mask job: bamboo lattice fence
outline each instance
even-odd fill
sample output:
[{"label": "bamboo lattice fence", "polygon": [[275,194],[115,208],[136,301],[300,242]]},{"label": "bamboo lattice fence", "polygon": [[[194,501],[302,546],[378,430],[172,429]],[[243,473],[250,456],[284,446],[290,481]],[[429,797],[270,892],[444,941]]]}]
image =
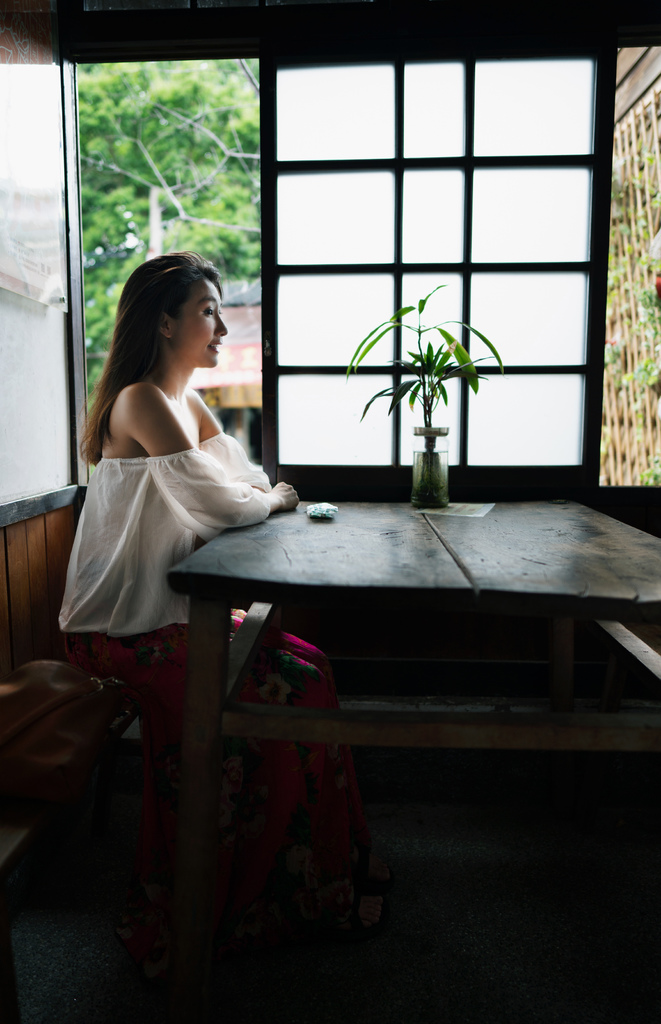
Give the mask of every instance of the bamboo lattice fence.
[{"label": "bamboo lattice fence", "polygon": [[605,485],[632,485],[661,482],[658,457],[661,453],[661,425],[658,406],[660,386],[649,373],[650,359],[661,363],[661,352],[657,353],[640,305],[640,292],[655,290],[655,278],[661,271],[661,259],[649,256],[649,246],[661,228],[661,147],[660,143],[661,81],[657,82],[614,127],[613,188],[609,269],[609,297],[606,330],[606,349],[601,454],[601,483]]}]

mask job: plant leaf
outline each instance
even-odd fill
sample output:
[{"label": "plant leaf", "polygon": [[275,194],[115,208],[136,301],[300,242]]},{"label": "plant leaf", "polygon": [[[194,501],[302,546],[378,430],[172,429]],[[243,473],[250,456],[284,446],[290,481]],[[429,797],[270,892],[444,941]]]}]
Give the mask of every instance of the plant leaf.
[{"label": "plant leaf", "polygon": [[422,382],[418,381],[415,386],[410,393],[409,398],[409,406],[412,411],[416,399],[419,399],[419,392],[422,386]]},{"label": "plant leaf", "polygon": [[443,380],[448,380],[455,377],[465,377],[466,379],[481,380],[485,380],[488,378],[484,375],[480,375],[468,368],[464,367],[460,367],[443,377]]},{"label": "plant leaf", "polygon": [[459,368],[452,373],[447,375],[445,379],[449,379],[452,377],[462,377],[468,380],[469,385],[476,395],[479,389],[479,380],[484,380],[486,378],[467,368]]},{"label": "plant leaf", "polygon": [[452,357],[452,352],[448,349],[439,348],[434,366],[434,372],[436,372],[443,368]]},{"label": "plant leaf", "polygon": [[413,362],[409,362],[404,360],[396,360],[392,362],[398,366],[402,367],[406,372],[419,376],[421,371],[420,367],[416,366]]},{"label": "plant leaf", "polygon": [[392,395],[394,390],[394,385],[376,394],[369,400],[364,409],[361,418],[361,423],[364,418],[372,403],[378,398]]},{"label": "plant leaf", "polygon": [[488,348],[496,358],[500,367],[501,373],[504,373],[504,367],[500,356],[494,345],[490,342],[488,338],[474,328],[469,326],[469,330],[473,333],[477,335]]},{"label": "plant leaf", "polygon": [[425,297],[419,300],[418,305],[418,311],[421,315],[424,310],[429,299],[434,293],[442,288],[446,287],[446,285],[442,284],[435,288]]},{"label": "plant leaf", "polygon": [[409,391],[414,388],[417,382],[415,380],[411,381],[401,382],[394,392],[388,413],[391,414],[394,409],[402,400]]},{"label": "plant leaf", "polygon": [[393,322],[401,318],[414,310],[416,308],[413,306],[405,306],[400,309],[390,318]]},{"label": "plant leaf", "polygon": [[472,360],[466,349],[457,341],[454,350],[454,357],[456,358],[457,362],[463,365],[472,365]]},{"label": "plant leaf", "polygon": [[444,339],[448,345],[453,347],[458,344],[457,339],[447,331],[440,326],[436,328]]},{"label": "plant leaf", "polygon": [[382,324],[368,335],[359,345],[354,354],[348,366],[346,374],[347,378],[352,370],[355,372],[358,366],[369,352],[383,336],[385,336],[389,331],[393,330],[396,325],[385,322],[388,325],[376,337],[372,338],[372,335],[381,328],[385,326]]},{"label": "plant leaf", "polygon": [[502,373],[504,373],[504,367],[500,356],[497,350],[493,344],[488,338],[469,324],[465,324],[459,321],[448,321],[448,323],[457,323],[466,328],[478,337],[483,342],[496,358]]},{"label": "plant leaf", "polygon": [[[479,389],[479,383],[478,376],[470,356],[464,347],[458,341],[454,350],[454,354],[457,361],[465,372],[456,374],[458,376],[464,376],[468,381],[469,385],[476,395]],[[467,367],[471,367],[470,371]]]}]

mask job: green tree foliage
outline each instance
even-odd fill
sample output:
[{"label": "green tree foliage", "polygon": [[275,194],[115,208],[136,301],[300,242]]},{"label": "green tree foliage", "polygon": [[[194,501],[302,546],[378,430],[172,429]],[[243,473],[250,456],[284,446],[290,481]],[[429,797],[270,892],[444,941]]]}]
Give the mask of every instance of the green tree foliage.
[{"label": "green tree foliage", "polygon": [[258,61],[212,60],[116,64],[79,65],[78,72],[86,315],[86,341],[89,351],[103,352],[109,343],[116,306],[122,286],[133,269],[151,253],[193,248],[217,263],[225,279],[255,279],[260,273],[259,116]]}]

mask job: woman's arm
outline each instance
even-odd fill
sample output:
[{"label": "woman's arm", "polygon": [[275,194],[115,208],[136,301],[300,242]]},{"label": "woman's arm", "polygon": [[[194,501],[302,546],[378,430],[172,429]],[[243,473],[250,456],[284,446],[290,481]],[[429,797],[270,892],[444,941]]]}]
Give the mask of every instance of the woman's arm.
[{"label": "woman's arm", "polygon": [[[210,439],[220,433],[221,429],[217,421],[200,396],[193,389],[189,389],[188,394],[192,408],[196,409],[199,417],[199,430],[200,442]],[[271,513],[290,510],[296,508],[299,503],[298,495],[291,485],[284,483],[278,483],[267,495],[271,508]],[[264,493],[262,489],[252,484],[255,489]]]}]

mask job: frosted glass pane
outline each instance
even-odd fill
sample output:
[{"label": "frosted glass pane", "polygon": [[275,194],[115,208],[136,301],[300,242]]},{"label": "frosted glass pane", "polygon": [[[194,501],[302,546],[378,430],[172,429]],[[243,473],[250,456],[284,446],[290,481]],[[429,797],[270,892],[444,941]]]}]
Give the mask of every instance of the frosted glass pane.
[{"label": "frosted glass pane", "polygon": [[277,74],[277,159],[282,160],[298,160],[392,158],[394,154],[395,123],[394,116],[394,69],[392,65],[347,65],[343,66],[280,69]]},{"label": "frosted glass pane", "polygon": [[474,179],[472,258],[474,262],[556,262],[587,261],[589,248],[590,171],[583,168],[531,169],[489,169],[475,171]]},{"label": "frosted glass pane", "polygon": [[[433,416],[434,427],[448,426],[450,430],[448,437],[448,458],[450,466],[458,464],[459,459],[460,413],[460,387],[459,380],[455,378],[447,382],[446,389],[448,393],[448,403],[447,407],[441,402]],[[423,425],[422,410],[421,405],[417,402],[412,413],[409,408],[408,403],[404,402],[401,407],[400,460],[402,465],[412,465],[413,440],[413,427]]]},{"label": "frosted glass pane", "polygon": [[[280,365],[347,365],[361,340],[395,311],[393,278],[389,275],[305,275],[280,278],[278,290],[278,357]],[[386,364],[393,359],[392,333],[380,341],[360,365]]]},{"label": "frosted glass pane", "polygon": [[[420,298],[424,298],[435,288],[440,285],[444,285],[429,301],[422,315],[422,326],[434,326],[443,322],[462,319],[462,277],[458,274],[432,273],[428,274],[404,274],[402,280],[402,305],[415,305],[416,311],[408,315],[405,321],[414,326],[418,324],[417,304]],[[405,332],[402,345],[405,350],[416,337],[410,332]],[[428,336],[436,346],[436,340],[431,334]],[[453,334],[456,325],[447,327]]]},{"label": "frosted glass pane", "polygon": [[576,465],[581,464],[584,380],[579,374],[563,375],[492,376],[481,382],[478,396],[470,393],[469,404],[468,459],[470,465],[536,466],[549,465]]},{"label": "frosted glass pane", "polygon": [[474,151],[476,155],[522,155],[587,154],[593,151],[593,87],[594,65],[591,59],[545,59],[541,60],[477,61],[475,77],[475,108]]},{"label": "frosted glass pane", "polygon": [[391,377],[384,375],[353,376],[347,381],[343,376],[299,375],[281,377],[279,385],[279,461],[286,464],[341,465],[391,465],[392,449],[391,443],[392,423],[384,400],[372,407],[361,424],[360,419],[365,405],[373,394],[391,385]]},{"label": "frosted glass pane", "polygon": [[[585,363],[587,279],[584,274],[574,273],[542,274],[498,274],[473,274],[471,289],[471,323],[493,342],[506,365],[544,365],[581,364]],[[496,360],[490,359],[484,365],[494,364]]]},{"label": "frosted glass pane", "polygon": [[403,262],[461,262],[463,255],[463,235],[464,213],[463,205],[464,183],[464,172],[457,170],[422,170],[404,172],[403,201]]},{"label": "frosted glass pane", "polygon": [[278,261],[282,264],[392,263],[394,259],[394,176],[389,172],[348,172],[342,173],[301,174],[281,175],[278,180]]},{"label": "frosted glass pane", "polygon": [[464,135],[465,114],[464,85],[465,74],[463,63],[436,62],[406,64],[404,74],[404,156],[408,158],[415,157],[447,157],[463,155],[465,150]]}]

